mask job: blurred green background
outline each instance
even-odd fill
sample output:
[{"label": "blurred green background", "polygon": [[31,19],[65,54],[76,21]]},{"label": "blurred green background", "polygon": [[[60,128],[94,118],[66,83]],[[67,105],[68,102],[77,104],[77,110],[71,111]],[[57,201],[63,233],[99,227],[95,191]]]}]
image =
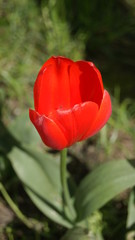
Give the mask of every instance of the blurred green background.
[{"label": "blurred green background", "polygon": [[[43,63],[52,55],[62,55],[75,60],[83,59],[93,61],[100,70],[103,78],[104,85],[108,89],[112,96],[113,108],[113,113],[108,125],[104,128],[96,138],[80,145],[71,148],[69,153],[74,160],[82,161],[82,157],[87,168],[91,170],[95,165],[107,159],[111,160],[120,157],[135,158],[134,140],[135,140],[135,76],[135,0],[28,0],[0,0],[0,181],[3,182],[10,194],[26,214],[31,203],[21,186],[9,162],[2,159],[10,149],[12,145],[16,144],[15,140],[8,134],[8,129],[13,121],[25,111],[28,112],[29,107],[33,107],[33,86],[39,70]],[[128,197],[124,195],[119,200],[108,205],[102,212],[105,219],[101,224],[101,228],[105,229],[105,239],[124,239],[124,233]],[[61,237],[64,230],[46,220],[46,229],[47,235],[30,232],[23,226],[14,220],[10,227],[4,227],[4,232],[8,239],[47,239],[57,239],[53,236]],[[21,125],[14,123],[13,134],[18,137],[20,142],[30,140],[26,136],[27,131],[25,123],[26,119],[22,119]],[[79,169],[79,174],[75,176],[77,180],[86,174],[87,170],[81,165]],[[32,205],[31,210],[40,220],[45,219]],[[21,227],[21,235],[17,232]],[[117,222],[123,222],[120,226]],[[21,140],[20,134],[24,135]],[[17,238],[13,238],[14,233]],[[114,231],[110,230],[113,226]],[[91,162],[87,161],[91,158]],[[78,163],[74,165],[78,167]]]},{"label": "blurred green background", "polygon": [[[63,55],[75,60],[82,59],[93,61],[101,71],[105,85],[113,92],[116,86],[120,86],[121,98],[134,96],[135,83],[134,79],[135,65],[135,49],[134,45],[135,39],[135,0],[87,0],[83,1],[79,0],[28,0],[23,0],[19,1],[15,0],[10,1],[0,0],[0,78],[0,99],[1,105],[13,107],[17,104],[16,100],[19,101],[19,105],[32,104],[32,88],[38,72],[44,61],[52,55]],[[14,99],[14,104],[10,101]]]}]

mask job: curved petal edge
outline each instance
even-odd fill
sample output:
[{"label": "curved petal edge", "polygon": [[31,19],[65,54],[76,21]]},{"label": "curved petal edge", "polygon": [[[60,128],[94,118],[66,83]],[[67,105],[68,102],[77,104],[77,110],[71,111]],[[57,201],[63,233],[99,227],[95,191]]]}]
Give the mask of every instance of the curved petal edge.
[{"label": "curved petal edge", "polygon": [[39,114],[35,111],[31,109],[29,109],[29,116],[31,121],[37,130],[42,140],[47,146],[52,148],[56,150],[60,150],[66,147],[67,145],[67,141],[62,131],[61,130],[52,119],[49,118],[44,115],[41,115]]},{"label": "curved petal edge", "polygon": [[88,131],[85,135],[81,140],[87,139],[88,138],[96,134],[106,123],[110,117],[112,112],[112,110],[111,99],[109,94],[105,89],[104,92],[103,97],[100,108],[97,115],[96,119],[92,126],[90,127]]}]

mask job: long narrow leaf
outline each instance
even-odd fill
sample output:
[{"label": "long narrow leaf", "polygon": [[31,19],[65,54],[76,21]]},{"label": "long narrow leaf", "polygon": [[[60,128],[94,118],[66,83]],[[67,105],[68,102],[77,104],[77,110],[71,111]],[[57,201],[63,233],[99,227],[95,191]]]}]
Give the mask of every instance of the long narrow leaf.
[{"label": "long narrow leaf", "polygon": [[78,221],[80,221],[88,217],[91,213],[100,208],[106,203],[120,193],[126,189],[131,187],[135,185],[135,169],[133,165],[134,161],[120,160],[116,160],[118,161],[113,161],[105,163],[96,168],[94,171],[85,177],[80,184],[76,193],[75,202],[76,209],[78,214]]},{"label": "long narrow leaf", "polygon": [[59,164],[52,158],[47,154],[39,152],[29,152],[29,154],[24,151],[19,149],[15,147],[9,155],[9,158],[15,171],[22,182],[28,194],[37,207],[52,220],[69,228],[71,227],[70,221],[67,220],[63,215],[63,202],[61,189],[59,169]]}]

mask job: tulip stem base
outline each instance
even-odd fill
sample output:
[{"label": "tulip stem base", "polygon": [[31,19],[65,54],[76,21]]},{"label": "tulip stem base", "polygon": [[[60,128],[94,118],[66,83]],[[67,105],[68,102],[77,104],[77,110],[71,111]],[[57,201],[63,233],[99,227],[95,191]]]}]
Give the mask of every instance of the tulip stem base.
[{"label": "tulip stem base", "polygon": [[[70,217],[71,215],[73,220],[75,217],[75,211],[72,204],[70,195],[68,185],[67,172],[66,165],[67,159],[66,161],[67,154],[67,150],[66,148],[61,151],[60,160],[61,160],[60,163],[60,171],[61,179],[62,189],[64,204],[64,211],[66,206],[67,207],[70,215]],[[67,216],[68,214],[66,214],[66,211],[65,212],[65,213]]]}]

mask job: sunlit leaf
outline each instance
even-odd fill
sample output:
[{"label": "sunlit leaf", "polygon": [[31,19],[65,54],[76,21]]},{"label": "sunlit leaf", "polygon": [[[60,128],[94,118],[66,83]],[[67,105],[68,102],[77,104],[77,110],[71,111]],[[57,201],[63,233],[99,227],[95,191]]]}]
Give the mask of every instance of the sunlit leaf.
[{"label": "sunlit leaf", "polygon": [[126,189],[135,185],[135,169],[133,165],[134,161],[120,160],[116,160],[118,161],[113,161],[102,164],[84,178],[80,184],[76,193],[75,204],[78,215],[78,221],[80,221],[86,218],[92,213],[96,210],[100,208],[109,201],[117,195]]},{"label": "sunlit leaf", "polygon": [[15,147],[9,155],[12,165],[15,171],[22,182],[28,194],[37,207],[45,214],[51,219],[56,222],[67,227],[71,227],[71,223],[64,216],[63,207],[63,203],[60,180],[59,168],[59,164],[48,154],[39,152],[31,151],[26,152]]}]

